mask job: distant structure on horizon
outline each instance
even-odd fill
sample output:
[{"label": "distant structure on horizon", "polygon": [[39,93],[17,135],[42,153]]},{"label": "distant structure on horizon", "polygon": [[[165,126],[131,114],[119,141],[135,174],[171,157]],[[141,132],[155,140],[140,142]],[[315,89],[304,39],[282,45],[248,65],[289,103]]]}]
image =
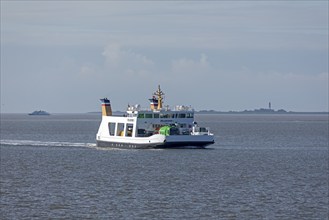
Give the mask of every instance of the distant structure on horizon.
[{"label": "distant structure on horizon", "polygon": [[272,109],[272,105],[270,100],[268,103],[268,107],[251,110],[235,111],[231,110],[227,111],[206,110],[202,110],[198,111],[198,113],[205,114],[246,114],[297,114],[295,113],[302,114],[328,114],[329,112],[301,112],[287,111],[283,109],[279,109],[279,110]]},{"label": "distant structure on horizon", "polygon": [[47,112],[42,110],[38,110],[40,111],[35,111],[31,113],[28,114],[31,115],[38,115],[47,116],[51,114]]}]

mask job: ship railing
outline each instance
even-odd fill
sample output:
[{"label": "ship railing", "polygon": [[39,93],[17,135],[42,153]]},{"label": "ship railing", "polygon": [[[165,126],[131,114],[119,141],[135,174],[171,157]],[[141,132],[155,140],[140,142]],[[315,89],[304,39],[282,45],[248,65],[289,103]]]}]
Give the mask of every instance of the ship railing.
[{"label": "ship railing", "polygon": [[130,106],[130,104],[127,108],[127,111],[131,111],[129,112],[136,111],[147,111],[160,112],[161,110],[168,111],[194,111],[194,109],[190,106],[178,105],[173,108],[172,108],[168,105],[163,106],[163,108],[161,109],[156,109],[152,110],[149,108],[141,107],[141,106],[137,104],[137,105]]},{"label": "ship railing", "polygon": [[174,111],[194,111],[194,109],[190,106],[178,105],[177,106],[176,105],[174,109],[176,110]]},{"label": "ship railing", "polygon": [[203,127],[195,126],[192,130],[191,134],[194,135],[212,135],[212,133],[210,131],[209,127]]}]

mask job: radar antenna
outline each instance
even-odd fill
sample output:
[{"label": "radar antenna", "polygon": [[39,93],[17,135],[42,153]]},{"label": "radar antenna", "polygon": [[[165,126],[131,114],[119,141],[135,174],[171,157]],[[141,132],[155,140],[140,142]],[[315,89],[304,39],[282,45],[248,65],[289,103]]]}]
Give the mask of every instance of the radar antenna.
[{"label": "radar antenna", "polygon": [[166,95],[161,91],[160,86],[161,85],[158,85],[158,89],[155,93],[154,91],[154,95],[158,96],[158,104],[157,108],[158,110],[162,109],[163,103],[163,95]]}]

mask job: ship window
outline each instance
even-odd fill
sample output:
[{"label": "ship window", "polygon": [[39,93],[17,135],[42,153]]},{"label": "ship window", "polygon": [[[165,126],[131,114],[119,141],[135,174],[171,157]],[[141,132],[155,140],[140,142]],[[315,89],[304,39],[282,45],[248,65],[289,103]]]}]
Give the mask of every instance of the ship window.
[{"label": "ship window", "polygon": [[144,118],[145,117],[144,114],[138,114],[138,118]]},{"label": "ship window", "polygon": [[153,118],[153,114],[145,114],[145,118]]},{"label": "ship window", "polygon": [[138,129],[137,131],[138,135],[137,133],[138,137],[146,137],[146,130],[144,129]]},{"label": "ship window", "polygon": [[187,113],[186,116],[188,118],[193,118],[194,117],[193,113]]},{"label": "ship window", "polygon": [[187,124],[180,124],[179,127],[182,128],[186,128],[187,126]]},{"label": "ship window", "polygon": [[127,124],[126,125],[126,136],[128,137],[132,137],[133,129],[133,124],[129,123]]},{"label": "ship window", "polygon": [[124,123],[118,123],[117,126],[117,136],[124,136]]},{"label": "ship window", "polygon": [[110,136],[114,136],[115,132],[115,127],[116,123],[110,122],[108,125],[109,129],[109,132]]},{"label": "ship window", "polygon": [[160,114],[160,118],[169,118],[169,114]]},{"label": "ship window", "polygon": [[178,117],[181,118],[185,118],[186,116],[186,114],[179,114]]},{"label": "ship window", "polygon": [[154,113],[154,118],[159,118],[159,114],[157,112],[155,115]]}]

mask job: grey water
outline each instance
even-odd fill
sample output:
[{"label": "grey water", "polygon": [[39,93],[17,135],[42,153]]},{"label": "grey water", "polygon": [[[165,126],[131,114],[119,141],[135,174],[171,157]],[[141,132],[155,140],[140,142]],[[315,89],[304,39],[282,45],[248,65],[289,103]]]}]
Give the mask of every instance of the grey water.
[{"label": "grey water", "polygon": [[95,137],[101,117],[97,114],[58,114],[47,116],[31,116],[20,114],[1,114],[0,175],[0,219],[328,219],[328,160],[328,115],[196,115],[196,119],[200,125],[210,127],[215,136],[216,143],[205,149],[150,150],[123,150],[96,148]]}]

